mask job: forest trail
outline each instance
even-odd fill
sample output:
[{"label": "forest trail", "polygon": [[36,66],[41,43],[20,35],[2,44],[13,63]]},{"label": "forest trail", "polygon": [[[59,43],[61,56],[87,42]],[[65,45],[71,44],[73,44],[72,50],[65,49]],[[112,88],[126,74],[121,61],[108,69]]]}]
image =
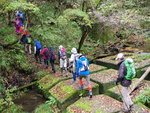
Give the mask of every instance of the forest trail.
[{"label": "forest trail", "polygon": [[[48,74],[52,75],[54,77],[61,78],[59,79],[63,78],[61,79],[66,78],[66,75],[65,74],[62,76],[59,75],[61,74],[60,70],[57,59],[55,62],[56,73],[55,74],[52,70],[52,68],[49,61],[49,65],[47,69],[46,66],[45,67],[43,60],[41,65],[38,61],[37,63],[34,56],[34,54],[29,55],[27,52],[26,57],[28,58],[29,62],[29,63],[33,64],[31,63],[35,64],[33,65],[34,67],[33,68],[35,69],[34,76],[37,72],[41,71],[46,72]],[[68,72],[68,77],[72,77],[72,74]],[[65,73],[65,71],[63,72]]]}]

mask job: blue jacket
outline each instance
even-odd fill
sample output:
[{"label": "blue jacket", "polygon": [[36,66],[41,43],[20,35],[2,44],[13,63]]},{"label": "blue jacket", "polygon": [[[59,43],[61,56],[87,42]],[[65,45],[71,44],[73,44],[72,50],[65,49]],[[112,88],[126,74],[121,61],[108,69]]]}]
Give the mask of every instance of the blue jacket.
[{"label": "blue jacket", "polygon": [[77,60],[76,65],[76,74],[79,75],[89,75],[90,74],[89,70],[84,71],[80,71],[83,66],[82,61],[86,60],[87,65],[89,66],[89,62],[86,57],[82,56],[83,57],[79,57],[81,58]]}]

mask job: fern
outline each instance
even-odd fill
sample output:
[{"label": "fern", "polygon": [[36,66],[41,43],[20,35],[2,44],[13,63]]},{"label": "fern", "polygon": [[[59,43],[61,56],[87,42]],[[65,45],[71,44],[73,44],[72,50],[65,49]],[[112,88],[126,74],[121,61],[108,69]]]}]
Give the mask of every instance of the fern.
[{"label": "fern", "polygon": [[136,99],[140,102],[144,104],[149,103],[150,103],[150,87],[148,86],[145,88],[144,88],[143,92],[139,93],[141,94],[137,96]]}]

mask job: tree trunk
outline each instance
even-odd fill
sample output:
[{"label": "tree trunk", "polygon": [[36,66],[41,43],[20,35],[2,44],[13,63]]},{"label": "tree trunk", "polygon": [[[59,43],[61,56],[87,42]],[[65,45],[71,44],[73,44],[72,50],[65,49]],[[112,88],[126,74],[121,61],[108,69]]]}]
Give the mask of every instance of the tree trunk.
[{"label": "tree trunk", "polygon": [[148,68],[145,72],[141,77],[135,84],[131,89],[129,92],[129,94],[132,93],[132,92],[139,84],[149,73],[150,71],[150,67],[148,67]]},{"label": "tree trunk", "polygon": [[8,11],[8,25],[11,26],[11,11]]},{"label": "tree trunk", "polygon": [[83,0],[82,9],[82,11],[84,11],[85,3],[85,1]]},{"label": "tree trunk", "polygon": [[28,22],[29,27],[31,23],[31,22],[29,10],[27,10],[27,16],[28,20],[27,18]]},{"label": "tree trunk", "polygon": [[88,31],[89,27],[83,26],[82,32],[82,36],[79,43],[78,52],[79,53],[84,42],[84,40],[85,40],[88,33]]},{"label": "tree trunk", "polygon": [[33,81],[35,82],[32,82],[26,85],[20,87],[15,90],[16,91],[21,90],[28,87],[36,84],[37,82],[38,81]]}]

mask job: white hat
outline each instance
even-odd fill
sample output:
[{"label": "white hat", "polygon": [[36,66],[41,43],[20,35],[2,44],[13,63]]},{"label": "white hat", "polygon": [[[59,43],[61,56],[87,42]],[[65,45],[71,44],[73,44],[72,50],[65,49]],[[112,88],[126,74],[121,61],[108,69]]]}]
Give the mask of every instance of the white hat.
[{"label": "white hat", "polygon": [[76,48],[72,48],[71,52],[73,53],[77,53],[77,52]]},{"label": "white hat", "polygon": [[61,44],[59,47],[60,51],[63,47]]},{"label": "white hat", "polygon": [[124,54],[123,53],[119,53],[116,58],[116,60],[124,58]]}]

